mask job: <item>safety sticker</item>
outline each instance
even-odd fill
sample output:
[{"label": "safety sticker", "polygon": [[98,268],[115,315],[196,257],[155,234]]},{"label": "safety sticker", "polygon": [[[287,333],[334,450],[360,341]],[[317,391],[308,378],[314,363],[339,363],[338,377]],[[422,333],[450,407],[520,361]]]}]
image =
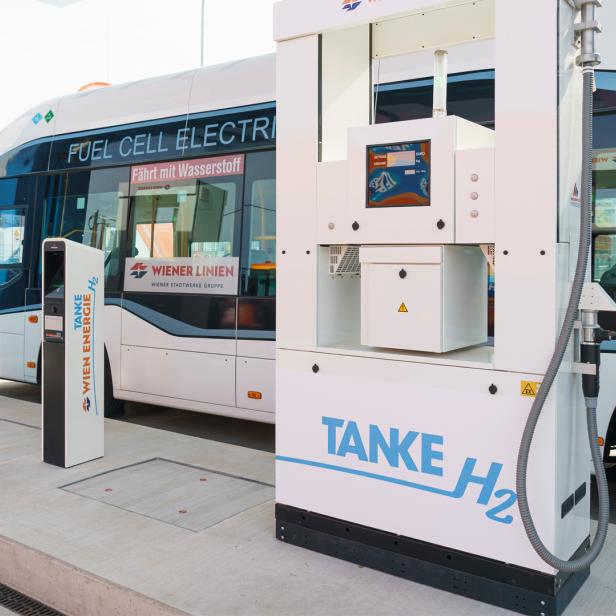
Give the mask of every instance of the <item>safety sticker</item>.
[{"label": "safety sticker", "polygon": [[521,395],[525,397],[536,397],[541,384],[540,382],[522,381],[521,384]]},{"label": "safety sticker", "polygon": [[409,312],[407,308],[405,303],[403,302],[400,306],[398,310],[399,313],[407,313]]}]

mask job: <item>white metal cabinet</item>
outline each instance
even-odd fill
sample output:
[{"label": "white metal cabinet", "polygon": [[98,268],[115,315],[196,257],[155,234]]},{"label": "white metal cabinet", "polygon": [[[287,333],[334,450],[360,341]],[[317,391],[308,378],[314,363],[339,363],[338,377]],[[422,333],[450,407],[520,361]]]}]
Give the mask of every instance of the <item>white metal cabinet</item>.
[{"label": "white metal cabinet", "polygon": [[360,257],[362,272],[361,290],[362,300],[362,344],[367,346],[440,353],[485,342],[487,335],[487,266],[479,248],[464,246],[375,246],[361,248]]}]

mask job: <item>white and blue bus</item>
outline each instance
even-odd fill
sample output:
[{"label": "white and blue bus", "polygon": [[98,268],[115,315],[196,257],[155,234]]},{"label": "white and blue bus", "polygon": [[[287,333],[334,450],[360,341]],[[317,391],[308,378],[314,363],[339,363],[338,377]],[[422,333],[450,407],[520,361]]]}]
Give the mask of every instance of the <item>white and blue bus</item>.
[{"label": "white and blue bus", "polygon": [[[267,56],[223,66],[86,92],[45,103],[10,125],[0,136],[0,378],[34,383],[40,379],[41,343],[41,241],[47,237],[63,237],[101,249],[105,253],[106,295],[106,385],[109,414],[119,410],[124,399],[273,422],[274,389],[276,262],[275,227],[275,124],[274,57]],[[216,274],[202,283],[202,271]]]},{"label": "white and blue bus", "polygon": [[[40,244],[46,236],[61,236],[102,249],[106,258],[106,378],[108,413],[118,412],[126,400],[269,422],[274,422],[276,255],[275,196],[275,57],[271,55],[197,71],[81,93],[50,102],[24,115],[0,134],[0,378],[36,383],[40,374]],[[605,70],[597,73],[595,190],[598,213],[595,230],[594,276],[616,297],[616,226],[616,73]],[[396,59],[375,67],[379,79],[374,94],[376,123],[430,117],[432,108],[432,54],[409,63]],[[492,42],[479,42],[450,53],[449,112],[493,128],[495,79]],[[217,284],[199,288],[191,267],[216,267],[230,275]],[[607,429],[614,405],[610,406],[604,433],[611,431],[616,445],[616,421]],[[606,314],[604,326],[616,329]],[[468,47],[484,46],[484,54]]]}]

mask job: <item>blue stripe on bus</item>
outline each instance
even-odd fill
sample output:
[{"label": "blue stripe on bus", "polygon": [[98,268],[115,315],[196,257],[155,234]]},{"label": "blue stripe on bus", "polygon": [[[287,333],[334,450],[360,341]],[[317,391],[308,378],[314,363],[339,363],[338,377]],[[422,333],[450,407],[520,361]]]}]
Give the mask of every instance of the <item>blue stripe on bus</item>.
[{"label": "blue stripe on bus", "polygon": [[172,335],[182,337],[203,337],[236,338],[236,329],[208,329],[196,327],[168,316],[160,313],[150,308],[143,306],[136,302],[124,299],[120,304],[120,300],[115,300],[122,308],[164,331]]},{"label": "blue stripe on bus", "polygon": [[32,304],[34,305],[29,305],[0,310],[0,315],[9,314],[13,314],[32,311],[41,310],[42,308],[41,304]]},{"label": "blue stripe on bus", "polygon": [[276,341],[276,331],[254,330],[241,330],[237,329],[237,338],[247,340]]},{"label": "blue stripe on bus", "polygon": [[[117,298],[105,298],[105,306],[116,306],[124,309],[138,317],[171,335],[182,337],[235,338],[251,340],[276,340],[276,334],[272,331],[251,330],[209,329],[201,328],[190,325],[129,300],[121,300]],[[41,303],[1,310],[0,315],[15,314],[41,310]]]}]

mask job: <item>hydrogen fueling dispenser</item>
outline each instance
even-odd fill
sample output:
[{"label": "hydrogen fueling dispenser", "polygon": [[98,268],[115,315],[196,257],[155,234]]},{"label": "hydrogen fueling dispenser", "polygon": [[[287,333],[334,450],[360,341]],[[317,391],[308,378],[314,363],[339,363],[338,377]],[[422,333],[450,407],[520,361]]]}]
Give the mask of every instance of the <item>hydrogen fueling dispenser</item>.
[{"label": "hydrogen fueling dispenser", "polygon": [[[587,577],[607,533],[607,490],[595,425],[600,340],[609,335],[597,325],[597,311],[616,308],[601,288],[590,283],[587,270],[591,231],[592,93],[599,0],[452,0],[283,0],[274,6],[277,48],[277,210],[278,242],[276,505],[278,539],[523,613],[540,615],[561,613]],[[446,113],[447,49],[453,60],[461,46],[495,41],[496,123],[494,130]],[[435,100],[433,118],[376,124],[380,62],[395,61],[423,77],[435,70]],[[597,537],[590,543],[590,456],[595,464],[600,496],[600,516]],[[488,266],[496,272],[495,337],[488,337]]]},{"label": "hydrogen fueling dispenser", "polygon": [[43,462],[67,468],[104,456],[104,254],[99,250],[64,239],[46,239],[43,244],[43,359],[42,370]]}]

